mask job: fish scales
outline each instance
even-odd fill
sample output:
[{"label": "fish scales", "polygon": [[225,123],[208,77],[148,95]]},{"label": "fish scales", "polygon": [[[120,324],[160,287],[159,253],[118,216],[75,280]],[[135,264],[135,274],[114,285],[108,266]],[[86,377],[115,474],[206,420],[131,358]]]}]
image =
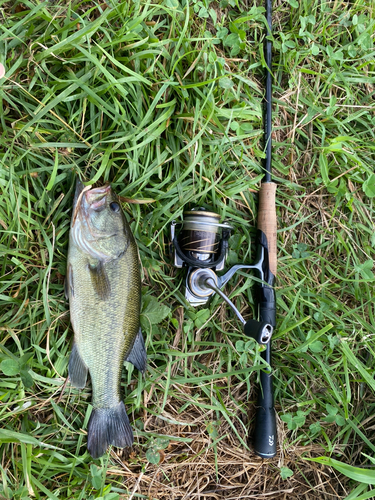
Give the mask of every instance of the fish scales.
[{"label": "fish scales", "polygon": [[[140,288],[139,267],[131,263],[138,261],[137,251],[135,243],[131,243],[123,256],[114,262],[103,265],[111,285],[111,289],[108,299],[104,301],[98,301],[96,292],[88,276],[87,263],[86,257],[76,247],[72,252],[71,258],[75,260],[74,269],[74,298],[71,303],[71,314],[76,343],[83,361],[89,369],[93,388],[93,404],[98,407],[120,399],[120,382],[123,360],[130,351],[139,328]],[[107,373],[110,380],[105,382],[102,373]]]},{"label": "fish scales", "polygon": [[69,363],[69,373],[72,384],[78,387],[85,386],[85,373],[89,372],[92,384],[92,400],[93,410],[88,427],[88,448],[93,457],[101,456],[110,443],[116,446],[129,446],[134,439],[121,397],[120,384],[124,359],[130,361],[139,369],[144,371],[146,367],[146,354],[143,338],[139,328],[140,303],[141,299],[140,268],[137,246],[123,214],[119,212],[115,195],[109,187],[97,188],[85,192],[80,183],[76,191],[76,197],[71,229],[68,259],[68,276],[67,293],[69,298],[71,320],[74,332],[74,345]]}]

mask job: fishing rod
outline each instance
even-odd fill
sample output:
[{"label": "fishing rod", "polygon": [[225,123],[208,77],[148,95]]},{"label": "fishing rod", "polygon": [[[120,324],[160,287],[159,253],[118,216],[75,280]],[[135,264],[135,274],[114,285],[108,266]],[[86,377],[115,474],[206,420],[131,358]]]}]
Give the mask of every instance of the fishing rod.
[{"label": "fishing rod", "polygon": [[[272,180],[271,170],[272,152],[272,45],[270,37],[272,33],[272,0],[266,0],[266,17],[268,28],[268,36],[265,42],[266,81],[265,88],[265,146],[266,150],[265,163],[265,173],[259,193],[258,220],[257,226],[258,230],[257,238],[258,248],[262,248],[266,256],[263,267],[264,275],[258,277],[263,280],[257,287],[258,316],[260,321],[267,321],[274,329],[276,325],[276,297],[274,288],[277,269],[277,225],[275,200],[276,192],[276,185]],[[274,408],[273,381],[272,373],[261,371],[254,436],[254,447],[257,454],[265,459],[275,456],[277,443],[276,413]],[[267,343],[266,349],[261,355],[266,362],[271,366],[271,344]]]},{"label": "fishing rod", "polygon": [[[173,262],[176,268],[187,267],[185,282],[185,298],[193,306],[204,305],[216,293],[231,307],[242,324],[244,334],[254,339],[266,349],[260,354],[265,362],[271,365],[271,340],[276,321],[276,300],[274,286],[277,265],[276,250],[276,213],[275,204],[276,184],[272,182],[271,171],[271,149],[272,115],[271,102],[272,96],[271,59],[272,43],[266,38],[265,50],[266,54],[265,129],[265,144],[266,154],[264,170],[265,174],[259,193],[258,221],[257,226],[257,252],[255,264],[238,264],[233,266],[223,275],[216,274],[224,270],[229,244],[229,238],[233,228],[228,224],[220,222],[220,215],[198,208],[185,212],[181,224],[173,221],[171,225],[171,246]],[[258,395],[254,437],[254,450],[260,457],[269,458],[276,455],[276,417],[274,406],[272,373],[261,370],[260,375],[260,386]],[[255,285],[258,318],[246,321],[230,299],[221,290],[238,270],[253,270],[259,282]],[[269,31],[271,35],[271,1],[266,0],[266,15]]]}]

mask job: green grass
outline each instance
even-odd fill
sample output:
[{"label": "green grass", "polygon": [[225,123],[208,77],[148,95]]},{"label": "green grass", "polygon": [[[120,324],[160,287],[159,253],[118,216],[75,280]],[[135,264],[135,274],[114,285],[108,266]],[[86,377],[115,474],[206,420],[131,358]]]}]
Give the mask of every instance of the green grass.
[{"label": "green grass", "polygon": [[[6,68],[6,77],[0,80],[0,229],[1,303],[0,388],[1,498],[103,498],[110,499],[261,498],[303,498],[360,500],[371,497],[372,471],[354,475],[346,465],[373,469],[375,409],[374,352],[374,218],[375,54],[373,42],[375,11],[371,2],[274,1],[274,179],[279,184],[277,196],[279,270],[277,279],[278,323],[273,344],[276,407],[278,412],[279,454],[274,460],[263,462],[250,449],[260,354],[252,343],[245,345],[240,324],[218,296],[206,308],[187,309],[183,295],[183,274],[172,267],[168,249],[170,223],[190,207],[203,206],[216,211],[234,226],[227,265],[253,261],[258,191],[262,177],[263,140],[264,10],[260,2],[148,1],[74,2],[0,2],[0,60]],[[136,443],[130,456],[117,449],[94,461],[86,451],[86,431],[90,410],[91,387],[79,391],[65,384],[72,334],[63,288],[74,182],[77,174],[94,183],[110,181],[124,201],[123,206],[139,246],[144,271],[142,324],[148,347],[149,369],[144,379],[131,369],[123,374],[124,399],[135,431]],[[242,271],[225,288],[246,318],[253,317],[252,279]],[[319,465],[304,459],[321,457]]]}]

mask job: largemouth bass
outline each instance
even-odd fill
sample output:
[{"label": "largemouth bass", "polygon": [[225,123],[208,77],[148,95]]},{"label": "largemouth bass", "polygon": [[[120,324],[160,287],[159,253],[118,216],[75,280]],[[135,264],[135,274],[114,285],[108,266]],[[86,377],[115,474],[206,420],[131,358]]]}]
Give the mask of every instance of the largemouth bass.
[{"label": "largemouth bass", "polygon": [[137,246],[116,196],[109,185],[98,188],[84,187],[78,180],[76,188],[70,234],[65,292],[69,300],[71,321],[74,332],[74,342],[69,361],[69,377],[72,385],[78,388],[85,388],[88,371],[92,381],[92,402],[93,408],[88,425],[88,435],[87,448],[93,459],[103,455],[109,445],[124,447],[133,445],[133,434],[120,392],[120,381],[124,360],[129,361],[143,373],[146,368],[146,351],[139,320],[141,295],[140,268]]}]

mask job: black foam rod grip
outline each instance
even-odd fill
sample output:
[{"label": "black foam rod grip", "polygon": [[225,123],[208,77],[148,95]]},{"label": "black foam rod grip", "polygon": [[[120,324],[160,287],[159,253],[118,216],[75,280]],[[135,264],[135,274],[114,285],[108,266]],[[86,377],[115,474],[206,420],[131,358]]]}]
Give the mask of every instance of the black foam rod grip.
[{"label": "black foam rod grip", "polygon": [[276,326],[276,298],[275,291],[272,287],[265,285],[257,287],[257,298],[259,310],[259,319],[266,322],[270,324],[274,327]]},{"label": "black foam rod grip", "polygon": [[[273,375],[262,370],[260,373],[260,384],[258,396],[256,415],[254,437],[254,449],[256,454],[264,458],[270,458],[276,455],[277,449],[277,438],[276,413],[274,408],[273,387]],[[262,357],[269,363],[271,358],[271,347],[268,343],[266,350],[262,353]]]}]

